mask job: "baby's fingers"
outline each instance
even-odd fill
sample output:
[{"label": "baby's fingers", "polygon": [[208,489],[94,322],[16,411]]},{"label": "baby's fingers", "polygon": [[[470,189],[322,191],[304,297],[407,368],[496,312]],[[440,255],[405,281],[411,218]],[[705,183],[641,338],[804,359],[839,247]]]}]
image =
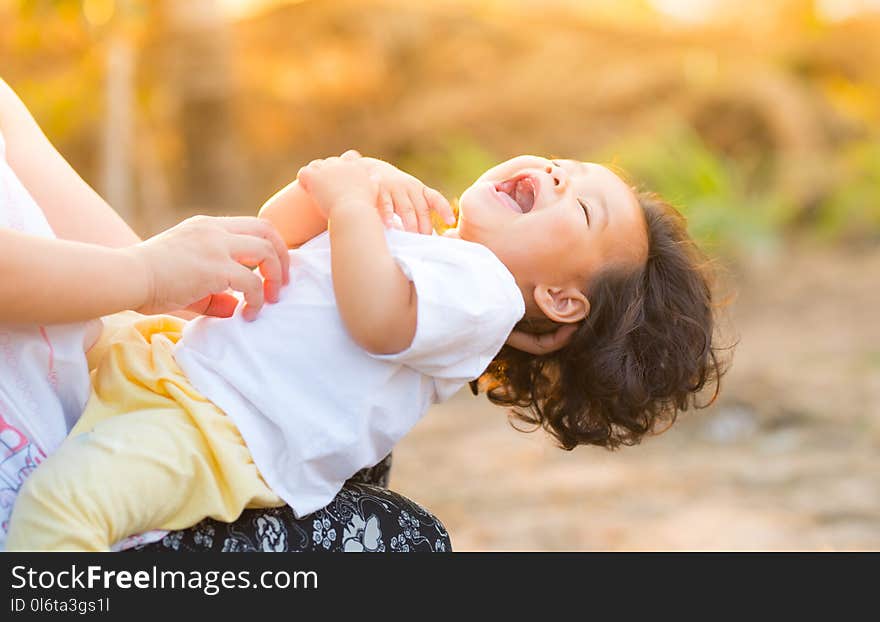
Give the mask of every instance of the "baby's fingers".
[{"label": "baby's fingers", "polygon": [[418,223],[418,231],[422,234],[430,234],[433,230],[433,226],[430,215],[430,208],[426,198],[419,188],[411,188],[408,192],[408,196],[415,212]]},{"label": "baby's fingers", "polygon": [[383,223],[386,228],[390,228],[392,225],[392,220],[394,213],[394,203],[390,191],[386,188],[380,186],[377,201],[377,207]]},{"label": "baby's fingers", "polygon": [[405,231],[412,232],[419,232],[419,227],[418,218],[415,212],[415,208],[405,188],[399,186],[395,186],[389,190],[392,199],[395,213],[397,213],[403,224]]},{"label": "baby's fingers", "polygon": [[425,185],[423,188],[423,194],[430,208],[440,216],[448,226],[454,225],[456,220],[454,212],[448,200],[438,191]]},{"label": "baby's fingers", "polygon": [[306,165],[300,168],[297,174],[297,179],[302,185],[304,189],[308,191],[315,176],[329,159],[318,158],[311,161]]}]

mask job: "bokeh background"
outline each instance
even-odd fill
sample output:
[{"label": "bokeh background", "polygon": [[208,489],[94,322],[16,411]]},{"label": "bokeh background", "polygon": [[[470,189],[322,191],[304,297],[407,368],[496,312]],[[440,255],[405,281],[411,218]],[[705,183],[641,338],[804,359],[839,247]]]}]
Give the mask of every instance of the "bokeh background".
[{"label": "bokeh background", "polygon": [[392,487],[429,507],[447,524],[456,550],[880,550],[880,286],[880,0],[310,0],[0,0],[0,75],[13,86],[66,158],[141,234],[148,236],[192,214],[252,214],[307,161],[352,147],[395,163],[454,198],[485,168],[514,154],[531,153],[599,161],[624,170],[633,183],[659,192],[681,208],[718,269],[722,343],[737,344],[719,401],[707,410],[685,413],[672,429],[633,448],[559,450],[542,434],[513,431],[503,410],[465,392],[433,410],[395,452]]}]

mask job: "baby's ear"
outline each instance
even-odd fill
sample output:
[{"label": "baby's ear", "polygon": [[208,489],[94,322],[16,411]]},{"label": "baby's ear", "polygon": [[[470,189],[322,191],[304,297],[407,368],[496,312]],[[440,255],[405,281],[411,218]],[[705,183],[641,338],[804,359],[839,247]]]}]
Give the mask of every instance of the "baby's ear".
[{"label": "baby's ear", "polygon": [[590,304],[586,296],[577,287],[571,286],[563,287],[538,284],[535,288],[533,294],[535,303],[550,320],[560,323],[572,323],[581,321],[589,315]]}]

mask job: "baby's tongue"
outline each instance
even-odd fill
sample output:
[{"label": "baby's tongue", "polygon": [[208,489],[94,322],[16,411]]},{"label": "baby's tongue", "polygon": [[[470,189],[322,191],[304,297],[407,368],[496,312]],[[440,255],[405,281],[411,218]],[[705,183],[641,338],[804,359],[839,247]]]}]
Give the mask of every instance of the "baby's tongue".
[{"label": "baby's tongue", "polygon": [[513,193],[512,193],[521,213],[526,213],[531,210],[534,204],[534,187],[530,179],[524,179],[519,181],[516,185]]},{"label": "baby's tongue", "polygon": [[504,192],[499,193],[506,204],[514,211],[518,213],[522,213],[522,210],[519,204],[508,194]]},{"label": "baby's tongue", "polygon": [[519,204],[514,198],[517,182],[508,180],[495,186],[495,190],[506,204],[514,211],[518,213],[522,213],[522,209]]}]

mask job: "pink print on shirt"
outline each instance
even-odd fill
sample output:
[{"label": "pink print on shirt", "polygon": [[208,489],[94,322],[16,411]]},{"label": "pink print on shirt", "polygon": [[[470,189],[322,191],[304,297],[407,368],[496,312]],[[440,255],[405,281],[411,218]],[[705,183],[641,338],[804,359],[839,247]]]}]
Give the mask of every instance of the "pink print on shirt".
[{"label": "pink print on shirt", "polygon": [[0,413],[0,529],[6,533],[14,501],[19,490],[28,476],[45,458],[45,454],[20,431],[5,420]]},{"label": "pink print on shirt", "polygon": [[54,349],[44,326],[39,326],[40,333],[48,348],[48,366],[47,379],[50,385],[54,389],[57,391],[58,387],[58,379],[54,364]]}]

